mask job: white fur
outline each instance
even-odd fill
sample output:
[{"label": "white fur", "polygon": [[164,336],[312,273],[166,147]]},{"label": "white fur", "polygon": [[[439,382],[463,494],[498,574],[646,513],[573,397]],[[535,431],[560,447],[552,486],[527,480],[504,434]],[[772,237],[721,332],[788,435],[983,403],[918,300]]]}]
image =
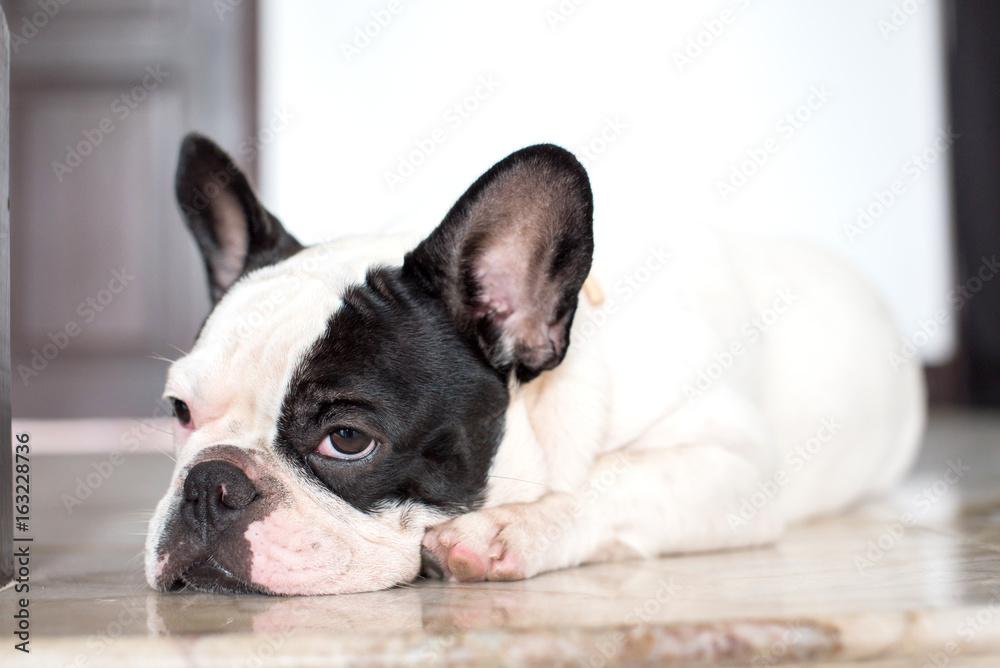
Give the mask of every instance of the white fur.
[{"label": "white fur", "polygon": [[[417,567],[416,545],[422,540],[452,576],[462,579],[514,579],[590,561],[757,544],[776,539],[787,522],[840,509],[897,481],[915,456],[924,423],[924,381],[916,363],[894,370],[886,359],[899,337],[884,306],[854,273],[824,253],[796,243],[690,228],[657,241],[661,258],[648,281],[634,290],[616,276],[596,275],[608,299],[598,306],[581,297],[568,355],[559,367],[512,391],[505,436],[493,465],[484,509],[441,523],[441,516],[411,505],[365,516],[273,458],[273,465],[294,500],[247,534],[254,551],[254,578],[283,593],[333,593],[382,588],[414,577]],[[179,437],[178,466],[173,483],[152,521],[147,553],[147,578],[154,584],[162,564],[153,556],[168,513],[178,500],[184,470],[206,446],[223,443],[265,451],[273,441],[281,398],[299,356],[322,332],[346,285],[360,281],[371,264],[398,265],[415,239],[356,239],[319,246],[241,280],[215,310],[191,354],[172,367],[165,395],[186,399],[198,428]],[[240,329],[256,313],[274,306],[269,325]],[[762,329],[753,322],[772,311],[777,318]],[[715,368],[729,354],[733,362],[718,375]],[[716,378],[698,387],[701,371]]]}]

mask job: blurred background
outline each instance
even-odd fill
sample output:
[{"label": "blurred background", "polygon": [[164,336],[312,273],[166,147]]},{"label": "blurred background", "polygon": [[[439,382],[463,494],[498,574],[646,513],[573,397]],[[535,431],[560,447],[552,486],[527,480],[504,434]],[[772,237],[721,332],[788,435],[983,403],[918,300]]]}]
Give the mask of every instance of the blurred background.
[{"label": "blurred background", "polygon": [[[397,0],[332,3],[315,0],[1,0],[11,27],[12,356],[14,415],[23,421],[108,418],[133,425],[168,415],[159,399],[167,363],[187,350],[209,307],[203,269],[173,201],[172,179],[179,140],[191,129],[209,135],[230,151],[259,187],[264,202],[300,240],[311,243],[349,233],[431,229],[472,180],[509,152],[536,142],[560,143],[587,165],[595,193],[598,264],[622,276],[641,260],[658,227],[699,223],[797,236],[828,247],[867,275],[891,307],[903,334],[898,353],[919,355],[926,362],[935,404],[996,406],[1000,399],[1000,267],[993,258],[1000,244],[998,9],[986,0],[724,0],[716,2],[513,0],[500,4]],[[122,428],[78,430],[72,422],[64,425],[60,443],[84,449]]]}]

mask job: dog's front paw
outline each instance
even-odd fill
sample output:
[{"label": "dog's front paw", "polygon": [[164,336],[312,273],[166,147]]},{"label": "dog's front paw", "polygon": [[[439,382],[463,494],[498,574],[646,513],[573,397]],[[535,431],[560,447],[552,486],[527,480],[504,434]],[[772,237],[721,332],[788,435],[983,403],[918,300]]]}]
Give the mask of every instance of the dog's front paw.
[{"label": "dog's front paw", "polygon": [[538,573],[539,569],[532,558],[532,541],[539,525],[536,504],[518,504],[485,509],[460,516],[427,530],[422,545],[431,552],[443,572],[444,577],[464,582],[481,581],[507,581],[524,579]]}]

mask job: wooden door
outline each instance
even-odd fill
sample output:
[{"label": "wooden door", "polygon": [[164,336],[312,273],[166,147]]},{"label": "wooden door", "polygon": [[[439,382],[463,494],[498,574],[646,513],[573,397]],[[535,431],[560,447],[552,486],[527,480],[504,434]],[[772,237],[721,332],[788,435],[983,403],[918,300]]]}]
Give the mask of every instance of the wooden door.
[{"label": "wooden door", "polygon": [[255,3],[193,0],[2,0],[12,32],[11,124],[12,370],[14,415],[21,418],[142,417],[162,413],[159,398],[167,365],[154,356],[177,358],[177,348],[187,349],[209,308],[203,270],[173,201],[172,182],[177,150],[182,134],[193,129],[209,134],[231,151],[254,136],[255,120],[256,40]]}]

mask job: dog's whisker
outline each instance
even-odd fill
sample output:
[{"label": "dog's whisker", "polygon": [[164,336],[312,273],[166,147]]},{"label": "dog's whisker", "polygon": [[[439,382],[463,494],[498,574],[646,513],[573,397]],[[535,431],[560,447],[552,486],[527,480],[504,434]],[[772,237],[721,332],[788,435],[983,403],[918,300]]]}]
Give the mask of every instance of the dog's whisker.
[{"label": "dog's whisker", "polygon": [[167,451],[166,451],[161,448],[154,446],[155,449],[161,454],[169,458],[175,463],[177,463],[176,457]]},{"label": "dog's whisker", "polygon": [[177,462],[176,457],[168,451],[161,448],[153,443],[152,447],[159,453],[167,457],[175,463]]},{"label": "dog's whisker", "polygon": [[136,562],[140,562],[144,560],[145,555],[143,551],[129,558],[127,562],[126,562],[128,566],[132,566],[136,564]]},{"label": "dog's whisker", "polygon": [[[172,432],[158,427],[151,421],[145,421],[135,418],[129,418],[137,423],[150,429],[172,436]],[[152,444],[155,449],[162,454],[164,454],[176,463],[176,458],[167,451],[153,444]]]},{"label": "dog's whisker", "polygon": [[535,481],[511,477],[488,474],[487,477],[508,480],[533,484],[547,488],[551,487],[544,483],[539,482]]},{"label": "dog's whisker", "polygon": [[155,422],[151,421],[147,422],[136,418],[129,418],[141,425],[168,435],[172,435],[171,431],[160,428],[156,426]]}]

